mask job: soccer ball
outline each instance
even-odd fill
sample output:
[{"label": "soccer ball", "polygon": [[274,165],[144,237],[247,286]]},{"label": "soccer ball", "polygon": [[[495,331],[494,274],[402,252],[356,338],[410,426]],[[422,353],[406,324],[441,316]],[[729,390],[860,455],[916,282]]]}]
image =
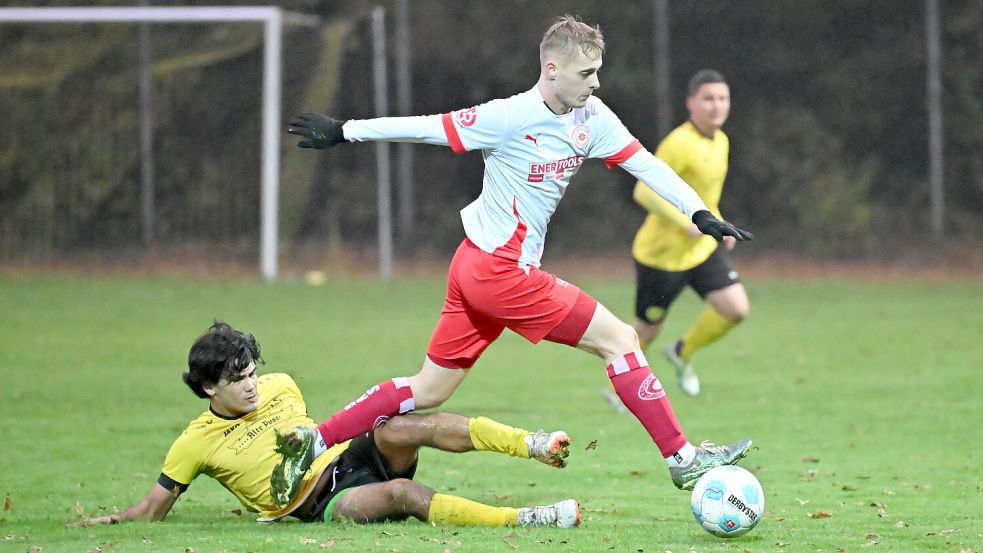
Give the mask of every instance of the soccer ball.
[{"label": "soccer ball", "polygon": [[764,510],[764,493],[756,477],[748,471],[738,466],[728,465],[714,468],[705,474],[697,481],[691,496],[692,511],[697,521],[703,529],[716,536],[727,538],[743,535],[755,527],[762,517]]}]

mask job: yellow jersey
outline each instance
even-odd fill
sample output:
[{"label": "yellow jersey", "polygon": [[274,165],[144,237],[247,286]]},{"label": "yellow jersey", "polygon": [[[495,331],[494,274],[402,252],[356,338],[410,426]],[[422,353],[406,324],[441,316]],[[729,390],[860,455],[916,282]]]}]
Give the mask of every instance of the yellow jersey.
[{"label": "yellow jersey", "polygon": [[[719,244],[710,235],[694,239],[685,230],[693,223],[671,204],[660,197],[642,182],[637,182],[633,198],[649,212],[644,222],[637,232],[632,245],[632,255],[640,264],[668,271],[682,271],[690,269],[702,263],[714,252]],[[719,202],[728,168],[729,148],[729,139],[723,131],[717,129],[712,139],[702,135],[691,122],[687,121],[672,131],[658,146],[655,155],[667,164],[686,182],[692,187],[716,217],[723,219],[719,211]]]},{"label": "yellow jersey", "polygon": [[306,405],[298,387],[288,374],[272,373],[258,377],[258,409],[235,419],[225,418],[207,410],[193,420],[172,445],[165,459],[162,471],[162,478],[166,477],[184,489],[200,474],[205,474],[215,479],[238,499],[247,510],[260,514],[260,520],[274,520],[288,514],[304,501],[313,490],[319,477],[330,462],[348,447],[348,442],[336,445],[316,458],[307,473],[294,501],[285,508],[278,508],[271,497],[270,475],[281,456],[274,452],[275,442],[274,429],[283,433],[297,426],[315,426],[314,421],[308,417]]}]

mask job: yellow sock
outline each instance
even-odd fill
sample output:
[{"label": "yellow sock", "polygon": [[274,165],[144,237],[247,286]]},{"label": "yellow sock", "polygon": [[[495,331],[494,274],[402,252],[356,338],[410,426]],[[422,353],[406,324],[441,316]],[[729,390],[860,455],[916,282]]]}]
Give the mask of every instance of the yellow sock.
[{"label": "yellow sock", "polygon": [[529,458],[528,447],[524,438],[531,433],[525,430],[502,424],[485,417],[469,418],[468,424],[470,436],[475,449],[479,451],[491,451],[509,454],[514,457]]},{"label": "yellow sock", "polygon": [[688,362],[696,351],[716,341],[736,325],[721,315],[714,309],[707,307],[682,337],[683,345],[680,354],[681,359]]},{"label": "yellow sock", "polygon": [[493,507],[459,497],[437,493],[431,499],[427,522],[434,524],[440,524],[464,526],[488,526],[492,527],[513,526],[518,524],[518,509],[505,507]]}]

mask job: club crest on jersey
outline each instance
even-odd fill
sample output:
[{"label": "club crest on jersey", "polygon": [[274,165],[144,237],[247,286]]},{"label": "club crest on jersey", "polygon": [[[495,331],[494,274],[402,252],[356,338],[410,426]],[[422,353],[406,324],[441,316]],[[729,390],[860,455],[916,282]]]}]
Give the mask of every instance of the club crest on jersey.
[{"label": "club crest on jersey", "polygon": [[454,116],[458,123],[463,127],[471,127],[476,122],[477,114],[477,107],[473,107],[461,110],[454,112]]},{"label": "club crest on jersey", "polygon": [[541,182],[561,179],[570,177],[575,174],[582,162],[584,157],[575,155],[564,159],[549,162],[535,163],[531,163],[528,176],[527,178],[528,182]]},{"label": "club crest on jersey", "polygon": [[587,125],[583,124],[580,124],[575,126],[572,132],[571,137],[575,146],[579,148],[586,148],[590,140],[590,131]]}]

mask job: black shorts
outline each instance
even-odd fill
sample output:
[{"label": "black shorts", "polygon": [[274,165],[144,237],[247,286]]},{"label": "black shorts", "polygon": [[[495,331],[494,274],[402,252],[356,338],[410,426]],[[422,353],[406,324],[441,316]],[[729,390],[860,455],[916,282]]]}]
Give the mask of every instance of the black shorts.
[{"label": "black shorts", "polygon": [[682,271],[666,271],[643,265],[636,260],[636,289],[635,314],[638,319],[653,324],[661,322],[665,317],[669,307],[687,284],[702,298],[712,292],[740,282],[739,275],[732,265],[724,248],[718,247],[706,261],[688,270]]},{"label": "black shorts", "polygon": [[307,515],[301,518],[304,522],[321,522],[325,515],[325,511],[332,500],[348,489],[369,484],[388,481],[399,478],[413,479],[417,466],[416,462],[404,472],[394,473],[376,446],[373,430],[352,440],[348,448],[326,470],[331,480],[318,497],[315,508]]}]

